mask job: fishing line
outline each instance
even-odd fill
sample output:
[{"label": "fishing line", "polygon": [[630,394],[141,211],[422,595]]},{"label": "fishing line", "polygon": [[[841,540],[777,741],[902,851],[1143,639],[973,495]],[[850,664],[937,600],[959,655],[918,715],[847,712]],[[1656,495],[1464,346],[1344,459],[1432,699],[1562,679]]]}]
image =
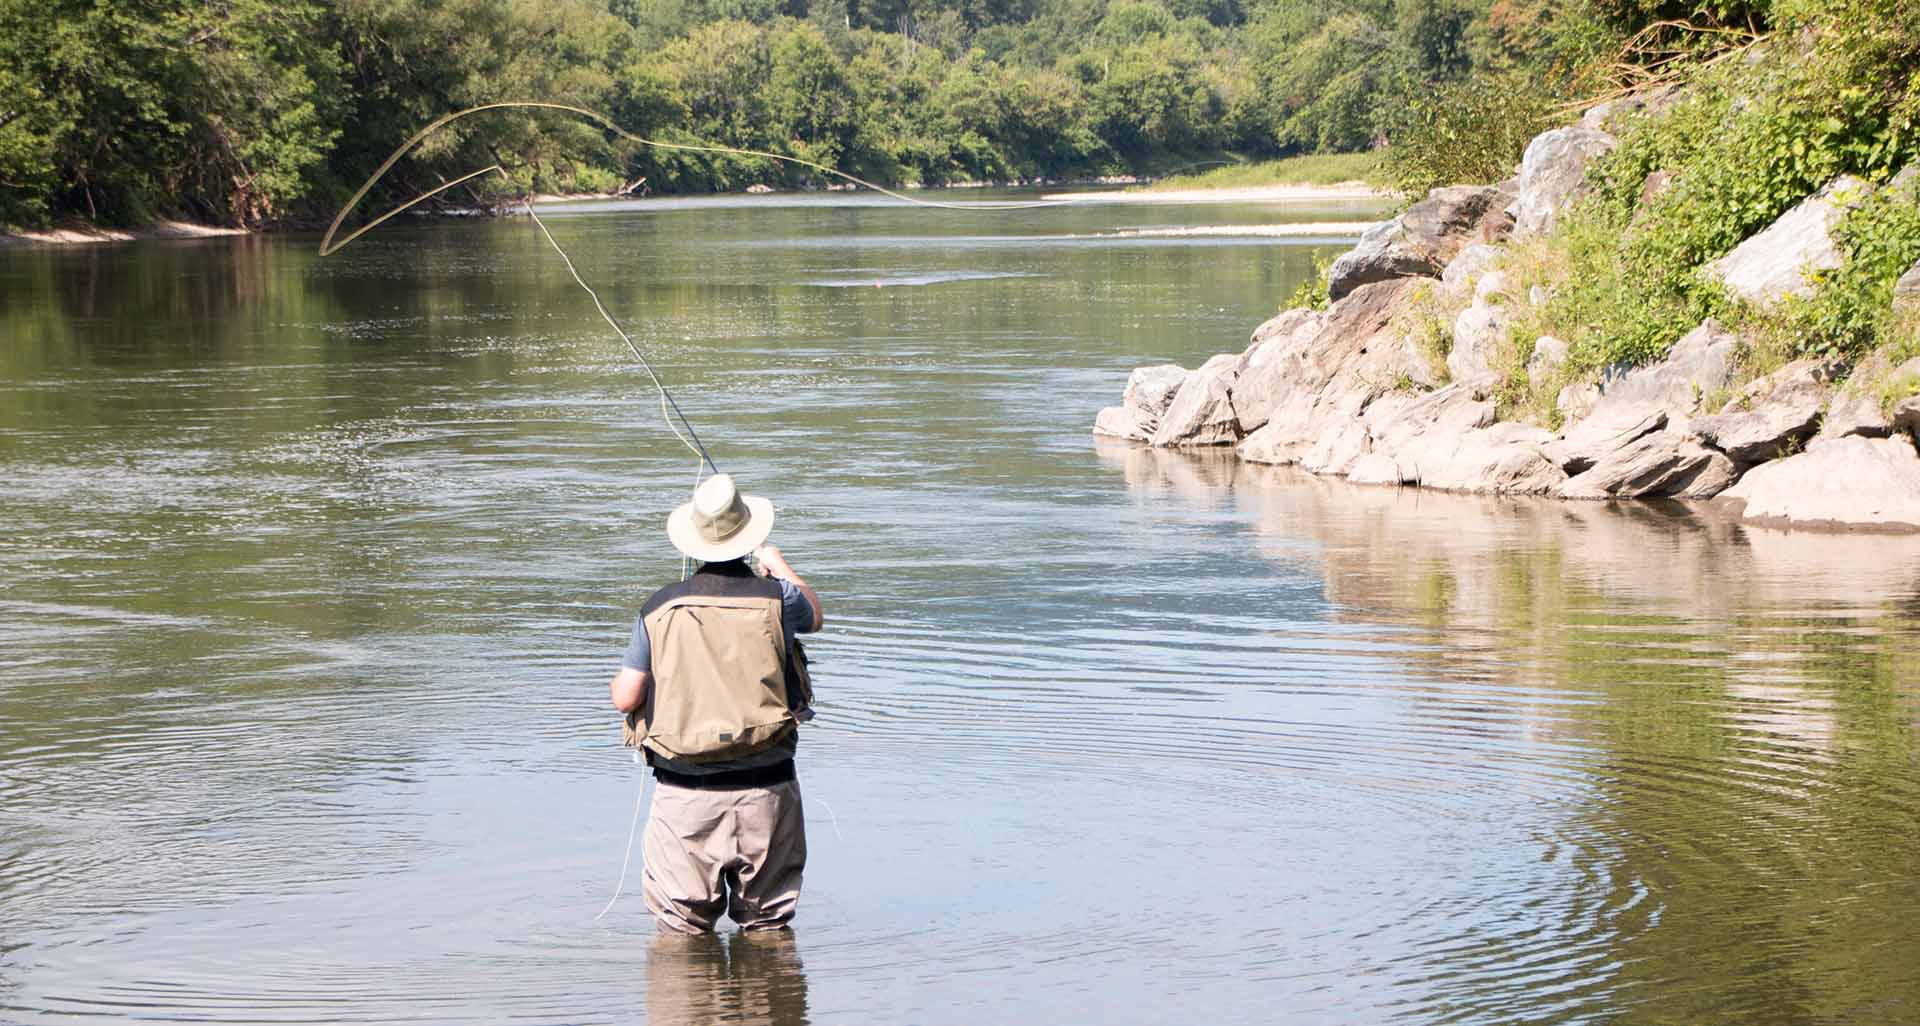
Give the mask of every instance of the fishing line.
[{"label": "fishing line", "polygon": [[[504,109],[557,110],[587,118],[618,136],[641,145],[669,151],[749,156],[797,165],[879,193],[914,206],[952,210],[1026,210],[1068,205],[1073,200],[950,203],[910,196],[820,163],[787,155],[731,146],[669,142],[645,138],[629,131],[598,111],[565,104],[535,101],[509,101],[474,106],[445,115],[422,128],[389,155],[348,200],[329,225],[319,245],[322,259],[349,245],[379,225],[422,202],[458,186],[492,173],[508,174],[503,164],[495,163],[440,184],[384,212],[335,242],[342,223],[396,163],[432,134],[459,119],[484,111]],[[523,202],[528,215],[563,263],[572,279],[588,294],[599,314],[646,371],[659,396],[662,417],[677,439],[696,455],[695,492],[708,468],[720,472],[703,442],[641,348],[616,320],[535,211],[531,196]],[[632,817],[620,873],[613,896],[593,921],[600,921],[621,897],[653,778],[644,772]],[[844,841],[834,810],[824,797],[818,798],[829,815],[837,839]],[[683,558],[683,579],[691,568]]]},{"label": "fishing line", "polygon": [[[599,914],[595,916],[593,921],[597,922],[611,910],[621,895],[630,864],[632,847],[639,828],[647,795],[653,782],[652,776],[643,772],[642,782],[637,796],[621,870],[615,891],[609,901]],[[639,763],[638,753],[634,752],[634,762]]]},{"label": "fishing line", "polygon": [[954,210],[1022,210],[1068,205],[1074,200],[1063,200],[951,203],[914,197],[823,164],[793,156],[745,148],[703,143],[678,143],[645,138],[622,127],[605,114],[583,107],[545,101],[504,101],[465,108],[435,120],[394,150],[347,202],[330,225],[321,241],[319,255],[324,257],[344,247],[388,219],[435,195],[491,172],[506,172],[500,163],[467,174],[423,192],[356,229],[337,244],[332,241],[347,216],[398,161],[430,135],[453,122],[476,113],[500,109],[538,109],[562,111],[587,118],[620,137],[647,147],[670,151],[748,156],[798,165],[916,206]]}]

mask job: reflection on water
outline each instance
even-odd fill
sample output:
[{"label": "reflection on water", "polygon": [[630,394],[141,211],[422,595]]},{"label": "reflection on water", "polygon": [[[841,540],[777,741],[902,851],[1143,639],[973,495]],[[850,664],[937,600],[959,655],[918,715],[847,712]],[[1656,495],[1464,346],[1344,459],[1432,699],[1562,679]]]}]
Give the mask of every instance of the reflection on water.
[{"label": "reflection on water", "polygon": [[[1203,456],[1094,445],[1085,427],[1134,364],[1198,360],[1229,345],[1312,269],[1301,245],[1024,245],[1020,239],[1282,218],[1270,208],[1071,208],[1012,218],[811,203],[623,208],[556,220],[553,229],[650,352],[725,467],[780,503],[777,540],[826,597],[830,626],[814,647],[822,708],[800,752],[814,831],[797,935],[659,947],[636,897],[594,922],[612,887],[638,784],[603,692],[636,603],[679,568],[657,533],[692,478],[645,381],[525,222],[412,225],[317,262],[307,240],[254,239],[6,254],[0,264],[0,749],[0,1022],[66,1022],[85,1015],[220,1022],[761,1021],[972,1023],[1900,1022],[1920,1001],[1911,955],[1920,821],[1920,541],[1782,534],[1683,509],[1480,498],[1362,487]],[[925,287],[820,288],[855,278]]]},{"label": "reflection on water", "polygon": [[1920,822],[1920,545],[1908,539],[1786,532],[1750,527],[1699,510],[1450,494],[1358,486],[1221,458],[1103,445],[1100,455],[1149,501],[1245,515],[1264,557],[1279,566],[1314,565],[1342,621],[1376,644],[1397,646],[1428,685],[1408,688],[1410,724],[1393,740],[1396,765],[1457,758],[1487,739],[1470,776],[1429,792],[1425,814],[1474,815],[1480,789],[1524,796],[1534,808],[1559,808],[1554,823],[1531,828],[1541,863],[1565,867],[1567,886],[1526,896],[1527,930],[1490,930],[1478,923],[1426,947],[1427,978],[1464,1021],[1501,1021],[1548,1008],[1592,1014],[1615,1008],[1628,1022],[1893,1022],[1920,1003],[1920,975],[1896,970],[1920,892],[1912,866]]},{"label": "reflection on water", "polygon": [[744,1026],[807,1026],[807,983],[793,932],[786,930],[696,936],[662,933],[654,938],[647,952],[646,1022],[654,1026],[709,1026],[713,1024],[740,1024]]}]

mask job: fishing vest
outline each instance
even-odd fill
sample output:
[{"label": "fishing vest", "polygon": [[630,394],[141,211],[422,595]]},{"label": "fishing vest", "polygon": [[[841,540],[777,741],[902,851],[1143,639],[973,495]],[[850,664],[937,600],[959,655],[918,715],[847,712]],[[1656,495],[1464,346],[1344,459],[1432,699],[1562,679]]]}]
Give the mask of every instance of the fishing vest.
[{"label": "fishing vest", "polygon": [[796,639],[790,650],[782,624],[783,596],[779,582],[729,564],[704,568],[686,580],[661,589],[642,607],[640,616],[651,650],[651,685],[639,713],[630,720],[628,742],[657,757],[684,763],[707,763],[739,759],[766,750],[787,739],[809,715],[812,696],[804,652]]}]

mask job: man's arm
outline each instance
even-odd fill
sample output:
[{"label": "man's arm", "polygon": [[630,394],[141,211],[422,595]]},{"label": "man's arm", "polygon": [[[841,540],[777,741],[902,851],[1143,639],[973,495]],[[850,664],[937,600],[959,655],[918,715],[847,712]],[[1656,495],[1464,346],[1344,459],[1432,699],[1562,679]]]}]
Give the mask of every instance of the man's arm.
[{"label": "man's arm", "polygon": [[629,667],[623,667],[611,680],[609,685],[611,701],[614,707],[624,713],[632,713],[640,709],[651,683],[650,673]]},{"label": "man's arm", "polygon": [[807,599],[813,611],[813,620],[808,632],[819,631],[823,625],[823,612],[819,598],[811,586],[793,570],[778,548],[771,545],[762,545],[753,554],[769,575],[789,582],[799,589]]}]

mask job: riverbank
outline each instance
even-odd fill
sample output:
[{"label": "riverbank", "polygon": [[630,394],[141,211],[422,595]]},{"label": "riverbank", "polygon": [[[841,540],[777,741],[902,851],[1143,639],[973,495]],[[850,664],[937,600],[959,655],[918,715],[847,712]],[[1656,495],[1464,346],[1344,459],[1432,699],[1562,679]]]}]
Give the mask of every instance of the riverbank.
[{"label": "riverbank", "polygon": [[130,229],[72,226],[32,231],[8,232],[0,235],[0,246],[78,245],[160,239],[195,239],[252,234],[249,229],[225,227],[173,220],[160,220],[144,228]]},{"label": "riverbank", "polygon": [[[1920,261],[1894,281],[1837,294],[1829,282],[1859,282],[1866,273],[1850,256],[1851,221],[1877,225],[1920,203],[1920,165],[1878,182],[1839,175],[1708,262],[1673,269],[1705,298],[1685,322],[1634,322],[1633,331],[1666,332],[1651,357],[1626,355],[1590,326],[1642,301],[1622,283],[1601,294],[1592,280],[1613,264],[1583,270],[1584,251],[1630,243],[1664,208],[1658,203],[1674,172],[1649,173],[1608,237],[1592,239],[1590,170],[1623,145],[1620,135],[1656,120],[1670,95],[1602,106],[1531,141],[1515,177],[1496,185],[1441,187],[1391,221],[1370,227],[1324,276],[1324,303],[1284,311],[1256,329],[1244,349],[1217,355],[1193,370],[1169,364],[1137,368],[1117,405],[1099,411],[1094,433],[1161,448],[1228,446],[1247,462],[1294,466],[1358,483],[1583,500],[1666,499],[1718,503],[1750,523],[1801,528],[1912,532],[1920,524]],[[1827,309],[1876,328],[1872,342],[1850,351],[1803,333],[1807,312]]]},{"label": "riverbank", "polygon": [[1395,198],[1391,192],[1361,180],[1326,185],[1306,183],[1211,188],[1122,190],[1044,193],[1042,199],[1092,201],[1121,204],[1259,203],[1270,202],[1298,203],[1320,201],[1378,201],[1384,203]]}]

